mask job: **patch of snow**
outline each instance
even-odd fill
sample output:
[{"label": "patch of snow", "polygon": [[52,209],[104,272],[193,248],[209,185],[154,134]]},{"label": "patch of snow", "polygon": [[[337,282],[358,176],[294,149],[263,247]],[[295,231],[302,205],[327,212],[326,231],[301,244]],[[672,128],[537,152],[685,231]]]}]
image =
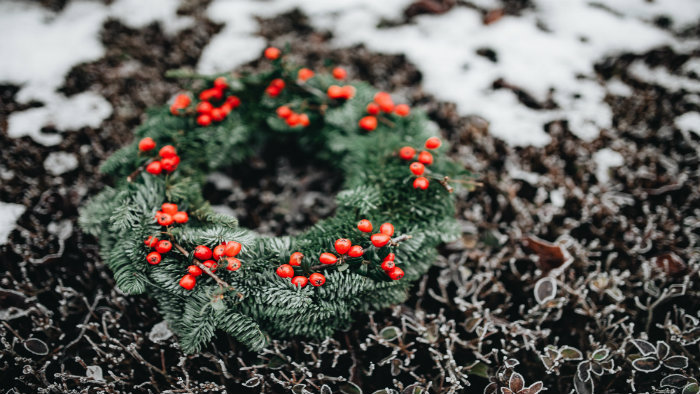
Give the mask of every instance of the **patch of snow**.
[{"label": "patch of snow", "polygon": [[506,167],[509,175],[512,179],[517,179],[522,180],[534,186],[538,183],[540,179],[540,175],[535,173],[526,171],[512,164],[508,163]]},{"label": "patch of snow", "polygon": [[14,228],[16,222],[26,209],[23,205],[20,204],[8,203],[0,201],[0,246],[6,243],[10,234]]},{"label": "patch of snow", "polygon": [[234,187],[234,180],[227,175],[221,172],[213,172],[207,177],[207,181],[213,183],[217,190],[232,190]]},{"label": "patch of snow", "polygon": [[688,112],[677,117],[674,122],[677,127],[681,130],[695,133],[700,135],[700,112]]},{"label": "patch of snow", "polygon": [[168,339],[173,336],[173,332],[170,330],[166,321],[163,321],[153,326],[152,330],[150,331],[148,336],[151,341],[155,343],[159,343],[164,341]]},{"label": "patch of snow", "polygon": [[564,192],[562,188],[558,188],[550,191],[549,196],[552,204],[556,207],[560,208],[564,207],[565,203],[565,201]]},{"label": "patch of snow", "polygon": [[600,184],[601,183],[607,183],[610,179],[609,170],[613,167],[618,167],[624,164],[624,160],[621,154],[609,148],[604,148],[594,153],[593,160],[596,164],[596,176]]},{"label": "patch of snow", "polygon": [[629,97],[633,94],[633,90],[626,84],[621,80],[616,77],[607,81],[606,86],[607,91],[611,94],[617,96]]},{"label": "patch of snow", "polygon": [[629,70],[632,75],[641,80],[647,83],[660,86],[670,91],[678,91],[682,89],[692,92],[700,92],[700,81],[685,77],[672,74],[664,67],[659,67],[651,68],[642,61],[635,61],[630,65]]},{"label": "patch of snow", "polygon": [[176,13],[181,4],[181,0],[120,0],[113,3],[110,7],[110,16],[119,19],[127,25],[133,28],[142,28],[154,22],[159,22],[163,30],[167,33],[172,35],[186,28],[191,27],[194,23],[194,19],[189,16],[181,16]]},{"label": "patch of snow", "polygon": [[93,366],[88,366],[86,370],[86,376],[88,379],[92,379],[96,381],[104,381],[103,372],[100,366],[96,365],[91,365]]}]

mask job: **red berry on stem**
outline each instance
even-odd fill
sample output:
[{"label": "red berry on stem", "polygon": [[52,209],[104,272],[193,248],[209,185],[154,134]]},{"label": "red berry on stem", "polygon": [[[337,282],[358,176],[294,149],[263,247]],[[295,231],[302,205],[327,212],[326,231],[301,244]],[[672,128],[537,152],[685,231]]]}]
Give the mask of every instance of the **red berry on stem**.
[{"label": "red berry on stem", "polygon": [[361,231],[367,233],[371,232],[373,229],[373,227],[370,221],[366,219],[362,219],[362,220],[358,222],[357,228]]},{"label": "red berry on stem", "polygon": [[380,227],[380,233],[387,234],[385,235],[392,236],[394,233],[394,226],[390,223],[383,223]]},{"label": "red berry on stem", "polygon": [[390,253],[382,260],[385,261],[394,261],[395,259],[395,255],[394,253]]},{"label": "red berry on stem", "polygon": [[226,270],[231,271],[235,271],[239,269],[242,265],[241,261],[238,259],[234,257],[225,257],[224,260],[226,263]]},{"label": "red berry on stem", "polygon": [[314,76],[314,73],[311,69],[307,68],[303,68],[298,71],[298,79],[302,81],[306,81]]},{"label": "red berry on stem", "polygon": [[234,257],[239,254],[242,248],[242,244],[238,242],[234,241],[230,241],[226,243],[226,249],[224,254],[230,257]]},{"label": "red berry on stem", "polygon": [[396,115],[404,117],[409,115],[410,113],[410,107],[406,104],[398,104],[394,109],[394,111]]},{"label": "red berry on stem", "polygon": [[276,97],[281,93],[281,89],[275,86],[268,86],[265,91],[270,97]]},{"label": "red berry on stem", "polygon": [[218,266],[217,262],[213,260],[205,260],[207,261],[203,261],[202,264],[203,265],[209,269],[212,273],[215,272]]},{"label": "red berry on stem", "polygon": [[415,157],[416,151],[413,147],[407,146],[403,146],[399,151],[399,157],[404,160],[411,160]]},{"label": "red berry on stem", "polygon": [[157,252],[163,254],[169,252],[172,248],[172,244],[170,241],[166,240],[163,240],[159,241],[155,248]]},{"label": "red berry on stem", "polygon": [[298,126],[300,122],[300,118],[298,114],[294,113],[293,113],[288,117],[286,118],[286,122],[288,126],[293,127]]},{"label": "red berry on stem", "polygon": [[211,112],[211,119],[216,122],[218,122],[222,121],[225,117],[224,111],[220,108],[213,108]]},{"label": "red berry on stem", "polygon": [[219,89],[213,88],[209,88],[211,89],[206,89],[201,92],[199,96],[199,99],[203,101],[207,101],[212,99],[219,100],[223,97],[223,91]]},{"label": "red berry on stem", "polygon": [[162,147],[159,151],[159,155],[163,158],[173,157],[177,155],[176,150],[172,145],[167,145]]},{"label": "red berry on stem", "polygon": [[281,106],[277,108],[276,112],[279,117],[285,119],[289,117],[292,113],[292,110],[287,106]]},{"label": "red berry on stem", "polygon": [[386,234],[382,233],[376,233],[371,236],[371,241],[374,246],[380,248],[386,245],[390,242],[390,236]]},{"label": "red berry on stem", "polygon": [[206,101],[203,101],[198,104],[197,103],[196,109],[197,113],[202,114],[209,114],[213,108],[213,106],[210,102]]},{"label": "red berry on stem", "polygon": [[150,137],[146,137],[142,139],[141,139],[138,145],[139,150],[143,152],[152,150],[156,145],[155,141]]},{"label": "red berry on stem", "polygon": [[230,105],[231,108],[234,109],[240,106],[241,102],[240,98],[234,95],[230,96],[229,95],[226,99],[226,104]]},{"label": "red berry on stem", "polygon": [[171,215],[164,213],[160,213],[162,214],[157,215],[156,219],[158,223],[162,226],[167,226],[171,225],[174,221]]},{"label": "red berry on stem", "polygon": [[433,162],[433,157],[431,153],[426,151],[422,151],[418,156],[418,161],[425,165],[431,165]]},{"label": "red berry on stem", "polygon": [[392,280],[397,280],[401,279],[404,275],[404,271],[400,268],[398,267],[394,267],[394,268],[387,272],[389,276]]},{"label": "red berry on stem", "polygon": [[161,161],[161,166],[163,170],[164,171],[168,172],[172,172],[176,169],[178,164],[179,164],[179,159],[180,158],[178,156],[163,158]]},{"label": "red berry on stem", "polygon": [[161,207],[161,211],[168,214],[173,215],[178,211],[178,207],[176,204],[170,203],[163,203]]},{"label": "red berry on stem", "polygon": [[146,258],[149,264],[154,265],[156,265],[160,263],[162,258],[160,253],[156,252],[152,252],[148,254]]},{"label": "red berry on stem", "polygon": [[179,283],[180,286],[187,290],[191,290],[195,287],[196,283],[196,279],[193,275],[189,274],[185,274],[181,279]]},{"label": "red berry on stem", "polygon": [[345,79],[347,75],[347,71],[341,67],[336,67],[332,70],[332,74],[334,78],[340,80]]},{"label": "red berry on stem", "polygon": [[310,284],[317,287],[322,285],[325,283],[326,279],[324,275],[320,273],[313,273],[309,276],[309,280]]},{"label": "red berry on stem", "polygon": [[425,168],[424,164],[423,164],[419,162],[414,162],[410,164],[409,168],[410,170],[413,174],[419,176],[424,174]]},{"label": "red berry on stem", "polygon": [[385,260],[381,263],[381,267],[384,271],[388,271],[387,272],[391,270],[396,266],[394,261],[392,260]]},{"label": "red berry on stem", "polygon": [[441,142],[440,138],[436,137],[431,137],[427,139],[425,143],[425,147],[428,149],[435,149],[440,147],[441,146]]},{"label": "red berry on stem", "polygon": [[414,188],[422,190],[426,190],[427,189],[429,185],[429,181],[427,178],[423,177],[419,177],[414,180],[413,185]]},{"label": "red berry on stem", "polygon": [[151,236],[148,236],[144,242],[145,245],[149,247],[154,247],[159,241],[159,239],[155,237]]},{"label": "red berry on stem", "polygon": [[281,54],[281,52],[278,48],[274,47],[269,47],[265,49],[264,54],[265,57],[270,60],[275,60],[279,58]]},{"label": "red berry on stem", "polygon": [[290,257],[289,261],[289,265],[294,266],[300,266],[302,260],[304,256],[301,252],[294,252]]},{"label": "red berry on stem", "polygon": [[160,161],[152,161],[147,165],[146,170],[149,173],[155,175],[159,175],[162,171],[162,166]]},{"label": "red berry on stem", "polygon": [[362,246],[358,245],[353,245],[349,250],[347,254],[348,254],[349,257],[353,257],[353,258],[357,257],[361,257],[364,253]]},{"label": "red berry on stem", "polygon": [[327,94],[329,98],[334,99],[336,99],[343,98],[344,94],[343,88],[337,85],[331,85],[327,90]]},{"label": "red berry on stem", "polygon": [[392,112],[394,108],[394,104],[392,98],[388,93],[384,92],[379,92],[375,95],[374,100],[378,105],[381,110],[386,113]]},{"label": "red berry on stem", "polygon": [[226,78],[222,76],[215,79],[213,84],[215,89],[224,89],[228,87],[227,79]]},{"label": "red berry on stem", "polygon": [[178,211],[180,212],[176,212],[173,216],[173,218],[176,223],[181,223],[179,224],[186,223],[188,220],[188,215],[187,213],[183,211]]},{"label": "red berry on stem", "polygon": [[276,273],[279,277],[284,278],[292,278],[294,275],[294,269],[291,265],[287,264],[282,264],[276,269]]},{"label": "red berry on stem", "polygon": [[212,250],[212,255],[214,260],[219,260],[223,255],[224,257],[225,253],[226,248],[225,244],[221,244],[217,246]]},{"label": "red berry on stem", "polygon": [[367,105],[366,110],[369,115],[375,115],[379,114],[380,110],[379,106],[376,103],[372,102]]},{"label": "red berry on stem", "polygon": [[351,99],[355,96],[356,90],[354,86],[350,85],[346,85],[341,88],[342,92],[341,94],[341,98],[347,99]]},{"label": "red berry on stem", "polygon": [[191,265],[189,266],[188,267],[188,273],[193,276],[196,277],[202,274],[202,271],[200,267],[196,265]]},{"label": "red berry on stem", "polygon": [[304,276],[294,276],[291,281],[293,285],[297,286],[301,288],[305,287],[307,285],[308,281],[308,279]]},{"label": "red berry on stem", "polygon": [[203,114],[198,116],[196,121],[199,126],[206,127],[210,125],[212,121],[212,119],[210,115],[206,114]]},{"label": "red berry on stem", "polygon": [[304,127],[306,127],[310,125],[310,120],[308,115],[306,114],[299,114],[299,123]]},{"label": "red berry on stem", "polygon": [[361,118],[359,122],[358,123],[360,128],[364,130],[371,131],[376,129],[377,125],[377,118],[373,116],[366,116],[362,118]]},{"label": "red berry on stem", "polygon": [[335,250],[341,255],[346,254],[350,249],[352,245],[351,241],[348,239],[340,238],[342,239],[337,239],[334,244]]},{"label": "red berry on stem", "polygon": [[334,264],[337,262],[337,258],[334,254],[330,253],[322,253],[319,258],[319,261],[323,264]]},{"label": "red berry on stem", "polygon": [[199,245],[195,247],[194,252],[194,257],[202,261],[210,259],[212,256],[212,252],[210,248],[206,246],[202,245]]},{"label": "red berry on stem", "polygon": [[286,85],[283,79],[279,78],[275,78],[277,79],[273,79],[270,83],[270,86],[273,86],[279,88],[280,90],[284,89]]}]

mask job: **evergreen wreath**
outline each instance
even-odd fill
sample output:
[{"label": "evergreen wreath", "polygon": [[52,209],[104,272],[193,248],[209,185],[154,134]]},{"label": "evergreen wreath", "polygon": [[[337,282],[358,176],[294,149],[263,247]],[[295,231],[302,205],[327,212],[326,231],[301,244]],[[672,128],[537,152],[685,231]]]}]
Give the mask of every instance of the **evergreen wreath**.
[{"label": "evergreen wreath", "polygon": [[[171,75],[185,79],[191,93],[177,95],[170,106],[149,110],[147,120],[134,132],[140,141],[118,150],[102,165],[101,171],[116,178],[116,186],[105,188],[81,210],[80,223],[84,231],[99,238],[102,257],[112,271],[118,288],[126,294],[147,294],[155,299],[186,354],[196,352],[221,329],[254,351],[263,348],[271,339],[295,336],[322,338],[350,324],[353,312],[387,307],[407,299],[411,284],[428,270],[437,257],[436,245],[454,240],[461,233],[455,218],[453,182],[472,188],[471,174],[445,155],[446,148],[424,113],[413,111],[405,104],[395,105],[390,95],[361,82],[344,82],[347,72],[338,66],[329,73],[318,73],[289,64],[279,49],[270,47],[263,53],[270,62],[268,71],[238,75],[202,76],[174,70]],[[298,154],[311,155],[336,167],[344,174],[344,190],[337,195],[337,213],[297,236],[265,237],[238,226],[237,219],[214,212],[201,192],[207,172],[244,161],[265,144],[294,140],[300,148]]]}]

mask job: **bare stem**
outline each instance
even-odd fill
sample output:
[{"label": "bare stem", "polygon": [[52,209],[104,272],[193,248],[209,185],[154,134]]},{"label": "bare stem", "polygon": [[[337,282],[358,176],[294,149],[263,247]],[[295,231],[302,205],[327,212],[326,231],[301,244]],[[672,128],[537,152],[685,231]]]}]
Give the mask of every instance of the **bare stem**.
[{"label": "bare stem", "polygon": [[137,176],[145,169],[147,165],[151,163],[150,159],[149,161],[147,161],[142,164],[127,177],[127,182],[131,183],[134,179]]}]

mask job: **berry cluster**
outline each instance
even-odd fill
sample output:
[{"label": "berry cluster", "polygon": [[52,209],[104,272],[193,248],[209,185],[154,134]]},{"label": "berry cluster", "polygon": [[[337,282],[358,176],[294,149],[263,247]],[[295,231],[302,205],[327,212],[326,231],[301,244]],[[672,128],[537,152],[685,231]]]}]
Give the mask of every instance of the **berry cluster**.
[{"label": "berry cluster", "polygon": [[162,259],[162,255],[169,252],[173,246],[171,242],[167,240],[159,240],[157,237],[149,236],[143,243],[148,247],[156,250],[149,253],[146,258],[147,262],[152,265],[156,265],[160,263]]},{"label": "berry cluster", "polygon": [[378,122],[377,116],[380,116],[381,112],[388,114],[393,112],[396,115],[403,117],[410,115],[410,107],[406,104],[395,105],[390,95],[385,92],[377,92],[374,97],[374,101],[368,104],[366,108],[368,115],[360,119],[359,123],[359,127],[364,130],[369,131],[376,129]]},{"label": "berry cluster", "polygon": [[279,96],[284,89],[286,85],[283,79],[279,78],[275,78],[270,82],[265,91],[267,95],[274,98],[275,97]]},{"label": "berry cluster", "polygon": [[175,98],[170,108],[170,112],[174,115],[180,115],[182,111],[188,107],[191,103],[191,99],[189,95],[185,94],[178,94]]},{"label": "berry cluster", "polygon": [[328,97],[335,100],[339,99],[346,100],[353,98],[356,92],[355,86],[349,85],[340,86],[338,85],[332,85],[328,87],[327,92]]},{"label": "berry cluster", "polygon": [[304,113],[297,113],[292,110],[289,106],[284,105],[277,108],[276,112],[278,116],[282,119],[284,119],[288,126],[293,127],[301,126],[302,127],[306,127],[310,125],[310,120],[308,115]]},{"label": "berry cluster", "polygon": [[[412,162],[409,166],[411,173],[416,176],[413,183],[413,187],[417,189],[424,190],[428,188],[429,184],[429,179],[423,176],[426,170],[425,166],[430,166],[433,162],[433,155],[427,151],[422,151],[418,154],[417,161]],[[399,151],[399,157],[404,160],[409,161],[414,160],[416,153],[416,149],[409,146],[404,146]],[[441,147],[441,140],[437,137],[431,137],[426,140],[424,145],[426,149],[432,150]]]},{"label": "berry cluster", "polygon": [[[391,242],[391,237],[394,233],[395,230],[393,225],[387,222],[382,224],[380,227],[379,232],[371,235],[370,239],[373,245],[378,248],[382,248]],[[381,265],[382,268],[392,280],[400,280],[404,275],[403,270],[395,265],[395,253],[389,253],[384,259]],[[358,222],[357,228],[364,233],[371,233],[373,230],[373,225],[368,219],[363,219]]]},{"label": "berry cluster", "polygon": [[[241,261],[236,257],[240,252],[243,246],[238,242],[234,241],[230,241],[216,246],[213,250],[204,245],[200,245],[196,246],[193,252],[194,258],[200,261],[203,266],[213,273],[216,271],[220,264],[225,264],[225,269],[229,271],[236,271],[242,266]],[[197,265],[190,265],[187,269],[187,273],[180,280],[179,285],[187,290],[192,290],[196,284],[196,278],[202,274],[203,270]]]},{"label": "berry cluster", "polygon": [[[154,175],[158,175],[163,172],[170,173],[176,169],[180,162],[180,158],[177,154],[176,149],[171,145],[166,145],[161,148],[158,153],[160,157],[160,160],[153,160],[147,164],[146,169],[147,172]],[[156,146],[155,141],[150,137],[145,137],[139,141],[138,147],[141,152],[148,152],[153,150]]]},{"label": "berry cluster", "polygon": [[169,226],[175,223],[182,224],[187,222],[189,218],[187,213],[183,211],[179,211],[177,205],[172,203],[163,203],[160,210],[156,212],[155,219],[161,226]]},{"label": "berry cluster", "polygon": [[313,286],[317,287],[322,285],[325,283],[326,279],[324,275],[320,273],[313,273],[308,277],[301,275],[296,275],[294,268],[296,266],[301,266],[301,262],[304,256],[301,252],[295,252],[291,255],[288,263],[280,265],[276,270],[277,275],[282,278],[291,278],[291,283],[296,286],[303,288],[309,283]]},{"label": "berry cluster", "polygon": [[[228,116],[231,111],[239,106],[241,102],[239,98],[234,95],[230,95],[224,98],[224,94],[229,85],[225,77],[219,77],[214,80],[213,87],[202,91],[199,96],[200,102],[196,105],[197,119],[197,125],[204,127],[208,126],[213,122],[221,122]],[[214,103],[219,104],[219,106],[214,106]]]}]

